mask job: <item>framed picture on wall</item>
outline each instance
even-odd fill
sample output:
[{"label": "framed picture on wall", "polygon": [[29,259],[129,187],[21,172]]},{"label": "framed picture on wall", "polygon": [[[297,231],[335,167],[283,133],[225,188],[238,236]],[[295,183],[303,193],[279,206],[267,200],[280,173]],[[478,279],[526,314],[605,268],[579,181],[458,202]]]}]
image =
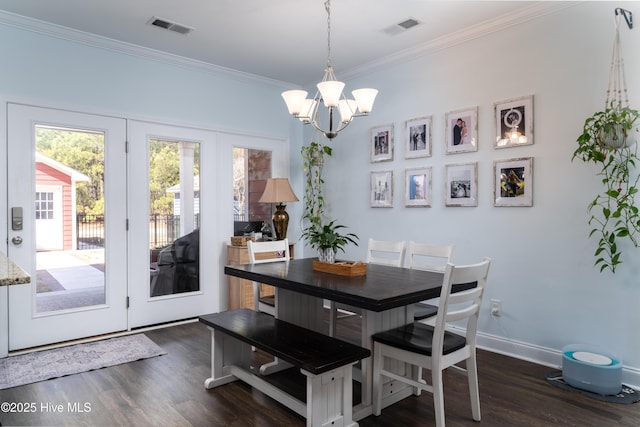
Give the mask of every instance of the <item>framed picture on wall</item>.
[{"label": "framed picture on wall", "polygon": [[477,151],[477,117],[478,107],[472,107],[467,109],[448,112],[445,116],[446,142],[447,145],[446,150],[446,154]]},{"label": "framed picture on wall", "polygon": [[431,207],[431,185],[432,167],[424,167],[422,168],[413,168],[405,170],[405,207]]},{"label": "framed picture on wall", "polygon": [[417,118],[406,121],[405,126],[405,159],[414,158],[427,157],[431,156],[432,139],[431,135],[432,123],[432,116],[427,116],[429,117]]},{"label": "framed picture on wall", "polygon": [[376,162],[389,161],[393,160],[393,132],[394,128],[392,124],[375,127],[371,129],[370,152],[371,150],[371,162]]},{"label": "framed picture on wall", "polygon": [[445,206],[477,206],[477,162],[471,162],[460,164],[451,164],[445,166]]},{"label": "framed picture on wall", "polygon": [[393,171],[376,171],[371,173],[370,178],[370,206],[375,208],[379,207],[384,208],[388,208],[393,207]]},{"label": "framed picture on wall", "polygon": [[529,157],[494,161],[494,206],[532,206],[532,189],[533,185],[532,174],[532,168],[533,158]]},{"label": "framed picture on wall", "polygon": [[494,148],[504,148],[527,145],[533,144],[533,95],[499,102],[495,103],[495,131],[496,135]]}]

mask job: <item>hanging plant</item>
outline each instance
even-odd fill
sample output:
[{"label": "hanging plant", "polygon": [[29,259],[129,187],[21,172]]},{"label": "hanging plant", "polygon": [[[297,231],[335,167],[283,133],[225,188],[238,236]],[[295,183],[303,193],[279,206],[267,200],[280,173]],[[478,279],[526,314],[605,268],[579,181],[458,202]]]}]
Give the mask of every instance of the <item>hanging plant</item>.
[{"label": "hanging plant", "polygon": [[[587,163],[592,162],[601,168],[598,173],[604,188],[588,206],[588,211],[591,216],[588,223],[592,227],[588,237],[598,236],[598,246],[595,252],[595,265],[600,267],[600,272],[609,269],[613,274],[621,262],[621,250],[618,245],[618,238],[628,238],[634,246],[638,247],[637,235],[640,231],[640,219],[639,210],[635,205],[635,196],[638,191],[638,182],[640,177],[635,171],[637,156],[637,139],[640,134],[639,112],[629,107],[620,48],[618,26],[616,26],[616,35],[605,110],[597,112],[585,120],[582,134],[577,138],[578,146],[571,159],[579,159]],[[621,102],[623,92],[625,97],[625,103]],[[609,100],[611,94],[613,99]]]},{"label": "hanging plant", "polygon": [[[616,239],[627,237],[637,247],[636,235],[640,230],[640,216],[634,198],[638,190],[638,182],[640,175],[634,174],[637,158],[637,143],[629,143],[630,135],[637,132],[638,111],[626,107],[620,108],[613,107],[597,113],[585,121],[583,132],[578,139],[578,147],[572,157],[578,158],[586,162],[592,162],[599,166],[603,190],[588,206],[588,211],[591,216],[588,223],[592,228],[588,236],[598,236],[598,246],[594,254],[596,258],[595,265],[600,267],[601,272],[609,268],[614,274],[620,262],[621,253]],[[606,139],[618,141],[619,147],[612,146]]]},{"label": "hanging plant", "polygon": [[303,146],[301,152],[303,160],[303,169],[305,176],[305,183],[304,206],[303,220],[309,221],[310,226],[319,225],[325,212],[325,201],[323,195],[322,189],[324,182],[322,176],[322,172],[325,156],[331,156],[332,152],[332,148],[316,142],[312,142],[307,146]]},{"label": "hanging plant", "polygon": [[308,146],[303,146],[301,150],[303,161],[303,167],[305,175],[305,187],[303,220],[308,224],[303,229],[302,238],[313,248],[317,250],[320,262],[334,263],[335,259],[335,254],[340,250],[344,251],[345,246],[351,243],[357,245],[358,236],[352,233],[342,233],[338,231],[347,227],[339,224],[334,220],[323,223],[325,216],[325,200],[323,194],[323,184],[322,171],[324,164],[325,156],[331,156],[332,148],[313,141]]}]

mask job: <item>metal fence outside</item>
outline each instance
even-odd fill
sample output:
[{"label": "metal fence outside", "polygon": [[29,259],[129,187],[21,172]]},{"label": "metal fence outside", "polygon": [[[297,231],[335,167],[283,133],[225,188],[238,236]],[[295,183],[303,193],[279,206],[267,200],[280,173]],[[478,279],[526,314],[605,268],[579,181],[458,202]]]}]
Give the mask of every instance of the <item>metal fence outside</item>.
[{"label": "metal fence outside", "polygon": [[[180,216],[171,214],[150,214],[149,224],[150,249],[165,247],[180,237]],[[76,223],[77,249],[91,249],[104,248],[104,215],[98,215],[78,214]],[[200,228],[200,214],[195,214],[195,228]]]}]

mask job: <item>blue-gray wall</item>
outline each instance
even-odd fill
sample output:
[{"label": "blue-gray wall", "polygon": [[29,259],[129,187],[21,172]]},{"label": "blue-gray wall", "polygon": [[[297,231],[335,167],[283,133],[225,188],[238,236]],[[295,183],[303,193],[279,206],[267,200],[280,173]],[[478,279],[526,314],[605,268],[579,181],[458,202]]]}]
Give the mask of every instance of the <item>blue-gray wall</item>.
[{"label": "blue-gray wall", "polygon": [[[554,13],[475,39],[362,74],[347,81],[347,89],[371,85],[381,90],[371,115],[356,120],[331,143],[336,153],[326,166],[326,190],[331,216],[350,227],[365,242],[370,237],[457,245],[455,262],[473,262],[486,255],[493,259],[487,298],[502,299],[503,316],[491,319],[485,305],[480,322],[481,343],[497,351],[550,364],[560,364],[560,348],[571,343],[593,344],[615,353],[625,361],[624,382],[640,386],[640,282],[640,251],[625,244],[622,265],[616,275],[599,273],[592,265],[596,242],[587,238],[588,231],[586,207],[600,187],[595,167],[570,160],[585,118],[604,106],[614,32],[614,7],[625,7],[637,13],[639,3],[582,2]],[[299,198],[303,193],[299,148],[314,135],[289,117],[279,95],[285,84],[142,58],[0,24],[0,93],[5,99],[27,101],[40,105],[103,112],[133,117],[289,139],[291,178]],[[535,145],[494,150],[494,102],[526,95],[533,95]],[[493,207],[493,161],[533,156],[533,207]],[[478,161],[478,207],[444,207],[444,165]],[[478,152],[445,155],[444,120],[445,112],[478,106]],[[404,159],[404,124],[407,119],[433,115],[433,157]],[[432,206],[428,208],[404,208],[404,170],[428,165],[433,168]],[[631,104],[637,108],[640,95],[640,30],[620,29]],[[394,171],[394,205],[392,209],[369,208],[369,172],[379,170]],[[392,162],[371,163],[369,149],[370,128],[391,123],[395,128],[395,154]],[[298,238],[301,202],[287,207],[291,215],[290,239]],[[364,259],[365,244],[347,249],[346,259]],[[6,225],[6,190],[0,185],[0,221]],[[6,163],[3,136],[0,160]]]}]

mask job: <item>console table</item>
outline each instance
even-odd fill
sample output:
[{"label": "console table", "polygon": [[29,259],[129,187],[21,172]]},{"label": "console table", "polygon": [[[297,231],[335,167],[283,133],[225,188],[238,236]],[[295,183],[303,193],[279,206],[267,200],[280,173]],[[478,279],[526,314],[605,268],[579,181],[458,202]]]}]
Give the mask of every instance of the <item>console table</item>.
[{"label": "console table", "polygon": [[[228,303],[227,310],[233,310],[241,308],[254,308],[253,286],[251,281],[232,276],[227,276],[228,290]],[[241,246],[227,245],[227,265],[238,265],[249,264],[249,259],[247,246]],[[271,285],[261,284],[260,292],[262,296],[274,295],[274,289]],[[290,258],[294,260],[294,253],[295,243],[289,243]]]}]

